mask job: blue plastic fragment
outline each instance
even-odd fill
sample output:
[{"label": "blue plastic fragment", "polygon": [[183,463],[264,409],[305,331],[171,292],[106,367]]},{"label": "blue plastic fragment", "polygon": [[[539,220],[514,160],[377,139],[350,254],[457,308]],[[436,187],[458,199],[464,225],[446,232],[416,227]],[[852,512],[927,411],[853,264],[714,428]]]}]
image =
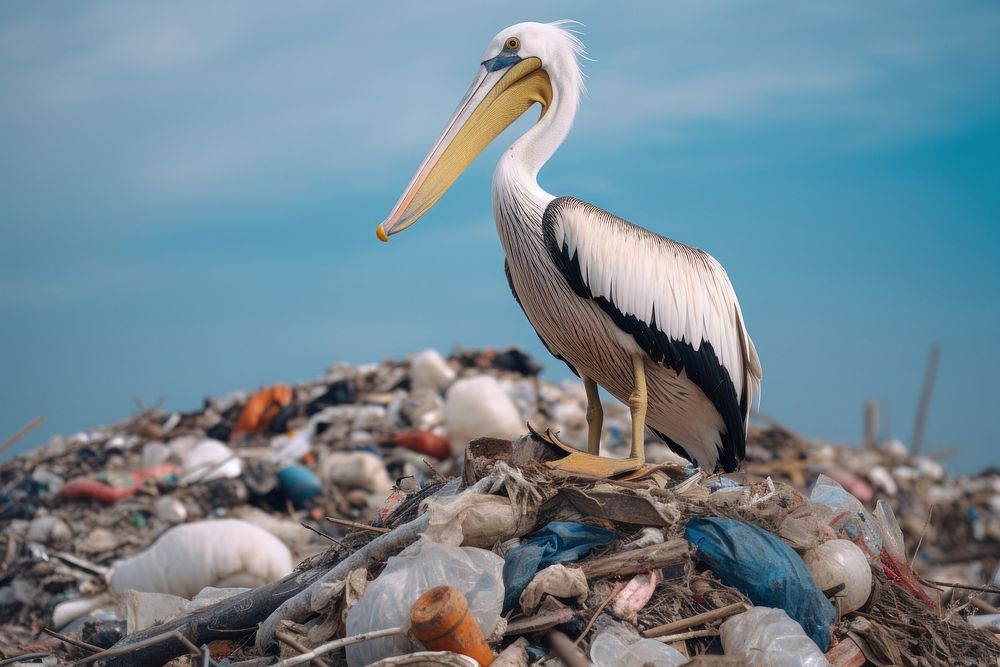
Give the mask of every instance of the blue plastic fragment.
[{"label": "blue plastic fragment", "polygon": [[278,480],[283,494],[293,503],[296,508],[301,508],[307,500],[321,493],[323,489],[322,485],[314,473],[309,469],[299,465],[290,465],[278,471]]},{"label": "blue plastic fragment", "polygon": [[594,526],[572,522],[550,522],[545,528],[528,537],[521,544],[507,551],[503,573],[505,592],[503,614],[515,607],[522,593],[539,569],[555,563],[575,561],[595,547],[610,543],[614,537],[613,532]]},{"label": "blue plastic fragment", "polygon": [[831,626],[836,617],[835,609],[816,584],[801,558],[777,536],[751,523],[727,518],[712,517],[691,519],[685,528],[685,538],[696,547],[699,556],[725,585],[735,588],[746,594],[755,605],[782,609],[801,625],[806,634],[825,652],[829,646]]}]

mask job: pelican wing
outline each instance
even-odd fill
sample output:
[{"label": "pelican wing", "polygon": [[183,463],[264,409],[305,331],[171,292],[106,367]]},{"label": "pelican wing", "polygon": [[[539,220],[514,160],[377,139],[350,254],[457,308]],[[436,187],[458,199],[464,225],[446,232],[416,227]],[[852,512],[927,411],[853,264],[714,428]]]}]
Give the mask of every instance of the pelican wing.
[{"label": "pelican wing", "polygon": [[761,368],[754,345],[747,334],[735,292],[722,266],[705,252],[674,241],[634,225],[584,201],[566,196],[551,201],[543,215],[543,233],[551,258],[577,296],[595,301],[655,362],[683,373],[705,393],[721,415],[727,431],[722,436],[720,463],[728,470],[733,469],[745,453],[745,433],[750,405],[759,394]]}]

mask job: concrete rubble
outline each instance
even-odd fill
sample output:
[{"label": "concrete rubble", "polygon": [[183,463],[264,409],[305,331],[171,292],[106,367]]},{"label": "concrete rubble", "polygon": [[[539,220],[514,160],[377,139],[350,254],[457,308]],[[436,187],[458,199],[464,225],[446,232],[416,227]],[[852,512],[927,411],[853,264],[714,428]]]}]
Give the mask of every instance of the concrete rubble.
[{"label": "concrete rubble", "polygon": [[[0,465],[0,664],[219,665],[611,664],[629,665],[996,665],[1000,656],[1000,470],[952,478],[933,458],[912,456],[898,441],[867,448],[811,442],[774,422],[751,430],[743,472],[714,476],[686,464],[650,435],[646,450],[653,468],[633,479],[599,480],[553,473],[544,463],[561,455],[540,434],[551,428],[565,442],[586,442],[585,392],[576,380],[555,384],[539,378],[540,365],[517,350],[457,350],[446,358],[431,349],[406,360],[359,366],[336,364],[320,379],[209,398],[189,413],[146,409],[122,423],[52,440]],[[625,456],[630,422],[626,407],[607,402],[602,445],[606,455]]]}]

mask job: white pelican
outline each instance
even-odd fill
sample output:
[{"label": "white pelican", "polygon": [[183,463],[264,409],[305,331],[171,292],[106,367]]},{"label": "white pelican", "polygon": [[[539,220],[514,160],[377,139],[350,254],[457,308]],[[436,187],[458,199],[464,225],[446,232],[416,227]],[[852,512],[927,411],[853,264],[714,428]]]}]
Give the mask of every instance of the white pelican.
[{"label": "white pelican", "polygon": [[[646,424],[676,452],[707,470],[735,470],[743,458],[749,409],[759,391],[762,367],[747,331],[735,292],[722,266],[710,255],[634,225],[580,199],[550,195],[537,184],[537,173],[565,139],[573,122],[584,83],[577,59],[584,51],[580,40],[561,21],[550,24],[520,23],[498,33],[487,46],[474,83],[377,234],[382,241],[414,224],[445,192],[471,162],[502,131],[537,102],[542,109],[538,121],[502,154],[491,185],[495,222],[506,257],[505,269],[512,292],[546,347],[583,379],[588,400],[588,453],[576,452],[549,465],[574,473],[609,476],[633,472],[645,466],[644,433]],[[632,418],[631,456],[620,461],[598,456],[603,417],[598,385],[629,406]]]}]

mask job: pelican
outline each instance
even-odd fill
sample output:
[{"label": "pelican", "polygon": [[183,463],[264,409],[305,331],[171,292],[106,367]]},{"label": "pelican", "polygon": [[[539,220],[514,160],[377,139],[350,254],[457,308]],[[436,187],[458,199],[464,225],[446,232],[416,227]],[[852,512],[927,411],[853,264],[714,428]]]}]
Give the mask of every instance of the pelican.
[{"label": "pelican", "polygon": [[[708,471],[734,471],[744,456],[749,410],[760,390],[761,367],[733,288],[723,267],[710,254],[639,227],[578,198],[551,195],[538,185],[537,174],[570,132],[584,86],[578,58],[585,54],[581,41],[569,30],[570,21],[519,23],[496,34],[485,50],[475,80],[388,217],[376,229],[382,242],[414,224],[448,189],[469,164],[499,134],[536,103],[540,106],[539,120],[504,152],[493,175],[492,201],[497,231],[505,253],[505,274],[515,298],[549,352],[566,363],[581,378],[587,394],[588,452],[568,448],[550,435],[569,455],[548,465],[570,473],[601,477],[634,474],[645,466],[645,426],[649,426],[675,452]],[[599,386],[629,407],[632,419],[630,456],[624,460],[599,456],[603,417]]]}]

